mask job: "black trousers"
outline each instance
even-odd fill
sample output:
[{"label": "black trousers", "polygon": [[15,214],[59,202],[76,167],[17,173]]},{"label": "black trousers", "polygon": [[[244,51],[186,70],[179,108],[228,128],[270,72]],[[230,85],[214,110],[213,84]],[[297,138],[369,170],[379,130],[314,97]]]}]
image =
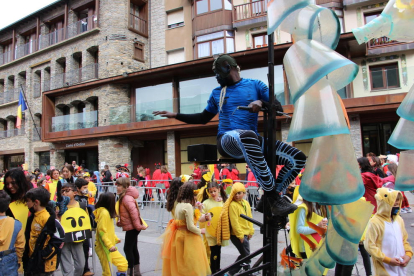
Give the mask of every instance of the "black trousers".
[{"label": "black trousers", "polygon": [[[235,235],[231,235],[230,239],[234,246],[236,247],[240,254],[236,260],[237,261],[249,255],[250,254],[250,250],[249,241],[246,235],[245,234],[243,244]],[[240,270],[242,266],[240,265],[237,266],[228,272],[232,275],[233,275],[240,271]],[[245,262],[248,264],[250,264],[250,260]]]},{"label": "black trousers", "polygon": [[221,250],[221,246],[220,245],[216,245],[214,246],[210,246],[211,253],[210,258],[210,266],[212,274],[216,273],[216,272],[220,271]]},{"label": "black trousers", "polygon": [[90,271],[88,262],[89,256],[90,240],[91,239],[86,239],[83,243],[83,249],[85,258],[84,273],[88,272],[89,271]]},{"label": "black trousers", "polygon": [[138,250],[138,236],[140,232],[140,231],[134,229],[132,230],[126,231],[125,237],[124,250],[126,258],[128,262],[128,268],[132,268],[136,265],[140,264],[140,258]]},{"label": "black trousers", "polygon": [[[370,260],[370,256],[366,250],[363,244],[359,244],[359,249],[362,257],[365,270],[367,276],[373,275],[372,274],[372,272]],[[335,276],[351,276],[352,274],[353,269],[354,265],[342,265],[337,263],[335,269]]]}]

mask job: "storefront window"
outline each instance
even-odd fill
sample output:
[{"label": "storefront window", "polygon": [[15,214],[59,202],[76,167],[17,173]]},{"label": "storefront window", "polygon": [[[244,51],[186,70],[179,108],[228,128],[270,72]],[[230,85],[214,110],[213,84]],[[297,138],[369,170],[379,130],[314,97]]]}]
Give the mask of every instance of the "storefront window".
[{"label": "storefront window", "polygon": [[208,78],[203,78],[185,81],[180,81],[180,113],[197,113],[202,112],[207,105],[207,102],[212,90],[219,86],[215,78],[216,77],[206,77]]},{"label": "storefront window", "polygon": [[[286,102],[285,104],[284,88],[283,69],[282,65],[276,65],[274,68],[274,84],[275,98],[283,105],[287,104]],[[245,70],[241,70],[241,77],[246,78],[261,80],[263,82],[267,85],[268,85],[268,67],[262,67],[260,68],[251,69]]]},{"label": "storefront window", "polygon": [[163,111],[163,110],[173,112],[172,83],[166,83],[158,85],[139,88],[136,89],[136,122],[144,121],[148,121],[162,119],[166,119],[159,116],[153,116],[153,111]]},{"label": "storefront window", "polygon": [[39,155],[39,168],[41,172],[46,173],[50,168],[50,153],[49,151],[47,152],[40,152]]},{"label": "storefront window", "polygon": [[6,156],[5,158],[6,164],[5,168],[9,169],[8,170],[17,168],[24,164],[25,160],[24,154],[20,155],[16,155]]}]

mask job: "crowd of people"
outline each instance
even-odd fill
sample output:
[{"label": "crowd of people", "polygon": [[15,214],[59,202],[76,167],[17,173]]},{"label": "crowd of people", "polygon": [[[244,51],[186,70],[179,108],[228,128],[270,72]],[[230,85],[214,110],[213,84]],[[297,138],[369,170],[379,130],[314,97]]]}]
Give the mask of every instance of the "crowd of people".
[{"label": "crowd of people", "polygon": [[[95,182],[104,182],[105,177],[113,181],[108,166],[99,174],[94,174],[99,180],[92,181],[89,171],[78,166],[66,164],[61,170],[53,169],[42,175],[38,169],[30,174],[20,168],[7,171],[2,179],[4,183],[0,188],[0,218],[1,240],[5,241],[0,248],[1,262],[11,262],[11,266],[0,266],[3,273],[10,270],[10,275],[17,275],[17,270],[24,271],[25,275],[52,275],[59,265],[63,275],[93,275],[88,266],[88,260],[92,253],[92,242],[94,242],[96,253],[101,263],[103,275],[111,275],[110,262],[118,268],[118,275],[140,275],[140,255],[138,249],[138,235],[148,227],[141,217],[137,201],[139,196],[137,187],[131,186],[131,176],[126,174],[127,166],[120,166],[115,178],[117,200],[113,193],[102,191],[98,197]],[[163,181],[166,191],[166,208],[172,217],[163,235],[162,252],[162,275],[208,275],[221,270],[221,247],[233,244],[240,254],[237,260],[250,254],[249,241],[255,233],[252,223],[240,217],[241,213],[252,218],[252,208],[246,196],[246,187],[256,187],[254,176],[252,182],[240,183],[238,169],[233,165],[226,164],[214,165],[214,173],[206,166],[194,166],[194,174],[172,178],[166,167],[157,164],[152,176],[148,168],[138,167],[137,186],[151,187],[151,179]],[[377,156],[370,152],[366,157],[357,158],[365,188],[364,198],[374,206],[373,216],[359,245],[367,276],[372,275],[371,257],[376,271],[383,269],[406,275],[404,269],[412,257],[412,250],[408,243],[404,222],[399,215],[413,212],[403,192],[393,190],[398,167],[398,155]],[[309,258],[321,240],[328,223],[326,207],[315,202],[308,202],[300,196],[298,186],[305,168],[282,194],[283,199],[298,206],[297,210],[290,214],[287,227],[290,231],[291,244],[286,251],[290,256],[302,259]],[[383,239],[384,231],[390,231],[380,225],[385,222],[398,227],[397,239]],[[124,253],[119,252],[116,245],[121,240],[115,235],[114,218],[118,227],[125,231]],[[352,275],[353,266],[337,265],[335,275]],[[246,269],[251,265],[247,262],[230,270],[226,275],[234,275],[242,269]],[[148,191],[142,201],[150,201],[152,196]],[[91,229],[96,230],[96,241],[91,240]],[[82,226],[81,216],[90,220]],[[67,218],[75,218],[68,228]]]}]

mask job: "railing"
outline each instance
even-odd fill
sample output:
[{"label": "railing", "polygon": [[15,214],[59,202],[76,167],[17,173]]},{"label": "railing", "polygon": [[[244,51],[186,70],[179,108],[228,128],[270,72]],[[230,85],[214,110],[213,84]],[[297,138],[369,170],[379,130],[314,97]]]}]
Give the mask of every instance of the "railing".
[{"label": "railing", "polygon": [[385,46],[388,46],[392,44],[396,44],[401,43],[395,40],[392,40],[385,36],[383,37],[378,38],[374,39],[371,39],[368,44],[368,48],[373,48]]},{"label": "railing", "polygon": [[[98,78],[99,65],[98,63],[94,63],[85,66],[81,68],[76,69],[63,73],[57,74],[50,79],[50,83],[48,89],[48,90],[52,89],[56,89],[76,84],[85,81]],[[47,91],[45,86],[45,91]]]},{"label": "railing", "polygon": [[15,129],[6,130],[0,131],[0,139],[8,138],[16,136],[25,135],[25,127],[23,124],[20,129],[15,128]]},{"label": "railing", "polygon": [[239,5],[233,7],[233,20],[234,22],[239,21],[246,20],[258,17],[266,16],[267,12],[267,5],[270,0],[262,0],[260,1],[254,1],[256,2],[247,3]]},{"label": "railing", "polygon": [[130,105],[122,105],[115,107],[111,107],[109,110],[109,121],[110,125],[114,125],[130,123],[131,121],[131,110],[132,106]]},{"label": "railing", "polygon": [[33,88],[33,97],[36,98],[40,97],[41,95],[41,84],[39,83],[34,83]]},{"label": "railing", "polygon": [[8,52],[1,53],[0,56],[0,65],[5,64],[11,61],[12,60],[11,51],[6,51]]},{"label": "railing", "polygon": [[80,129],[96,127],[98,126],[98,111],[92,111],[90,112],[86,112],[66,115],[54,117],[52,117],[51,131],[53,132]]},{"label": "railing", "polygon": [[133,14],[130,14],[129,27],[133,29],[146,36],[148,36],[148,29],[147,20],[145,20]]},{"label": "railing", "polygon": [[65,40],[65,32],[66,28],[61,28],[47,34],[41,35],[39,37],[39,48],[42,49],[62,41]]},{"label": "railing", "polygon": [[36,128],[33,128],[32,135],[32,140],[35,141],[40,141],[41,139],[42,128],[41,127],[37,127],[37,131]]},{"label": "railing", "polygon": [[22,57],[37,51],[38,47],[38,41],[36,38],[35,40],[31,40],[31,41],[25,44],[16,47],[15,55],[15,59],[18,59]]},{"label": "railing", "polygon": [[[43,49],[57,43],[78,35],[84,32],[94,29],[98,26],[97,16],[94,15],[80,20],[75,23],[63,28],[54,31],[48,34],[40,35],[38,39],[32,40],[25,44],[16,47],[14,54],[14,59],[18,59],[22,57],[30,54],[38,50]],[[0,65],[5,64],[12,61],[12,55],[10,51],[0,54]]]},{"label": "railing", "polygon": [[97,27],[97,18],[95,15],[80,20],[75,23],[71,25],[67,26],[67,38],[69,38],[73,37],[82,33],[93,29]]},{"label": "railing", "polygon": [[17,101],[19,97],[19,90],[17,89],[13,89],[15,90],[8,90],[3,93],[0,93],[0,104],[5,104],[10,102]]}]

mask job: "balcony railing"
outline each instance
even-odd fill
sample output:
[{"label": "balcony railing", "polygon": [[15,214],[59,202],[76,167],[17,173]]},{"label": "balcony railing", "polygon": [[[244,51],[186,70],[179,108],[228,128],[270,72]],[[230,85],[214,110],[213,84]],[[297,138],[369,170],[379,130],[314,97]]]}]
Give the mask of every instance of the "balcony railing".
[{"label": "balcony railing", "polygon": [[66,115],[54,117],[52,117],[51,128],[52,132],[72,130],[96,127],[98,126],[98,111],[92,111],[90,112],[86,112]]},{"label": "balcony railing", "polygon": [[15,59],[18,59],[22,57],[30,54],[38,50],[38,41],[36,38],[35,40],[31,40],[31,41],[25,44],[16,47],[15,55]]},{"label": "balcony railing", "polygon": [[[85,66],[81,68],[73,70],[63,73],[57,74],[50,79],[50,83],[48,89],[52,89],[56,89],[77,84],[78,83],[89,80],[98,78],[98,73],[99,65],[98,63],[94,63]],[[45,87],[45,91],[47,91]]]},{"label": "balcony railing", "polygon": [[10,102],[17,101],[19,97],[19,90],[17,89],[10,89],[12,90],[7,90],[3,92],[5,93],[0,93],[0,104],[5,104]]},{"label": "balcony railing", "polygon": [[35,83],[33,86],[33,97],[36,98],[40,97],[41,95],[41,84],[39,83]]},{"label": "balcony railing", "polygon": [[32,141],[40,141],[41,139],[42,128],[41,127],[37,127],[37,131],[36,128],[33,128],[32,137]]},{"label": "balcony railing", "polygon": [[402,43],[395,40],[392,40],[385,36],[383,37],[382,37],[370,40],[368,44],[368,48],[372,48],[388,46],[394,44]]},{"label": "balcony railing", "polygon": [[7,63],[11,61],[12,60],[11,53],[12,55],[11,51],[6,51],[8,52],[1,53],[0,56],[0,65],[6,64]]},{"label": "balcony railing", "polygon": [[[39,38],[31,41],[25,44],[17,46],[14,53],[14,59],[18,59],[22,57],[30,54],[40,49],[43,49],[57,43],[73,37],[85,32],[93,29],[99,26],[98,25],[97,16],[94,15],[80,20],[75,23],[49,33],[50,34],[39,35]],[[5,64],[12,61],[11,51],[0,54],[0,65]]]},{"label": "balcony railing", "polygon": [[249,3],[247,3],[239,5],[233,7],[233,18],[234,22],[246,20],[259,17],[266,16],[267,14],[267,5],[270,0],[260,0],[262,1],[257,1]]},{"label": "balcony railing", "polygon": [[0,131],[0,139],[2,139],[17,136],[25,135],[25,128],[23,124],[20,129],[13,129]]},{"label": "balcony railing", "polygon": [[65,40],[65,32],[66,28],[61,28],[47,34],[39,36],[40,46],[39,44],[40,49],[42,49],[57,43],[62,41]]},{"label": "balcony railing", "polygon": [[147,20],[141,18],[133,14],[130,14],[129,25],[130,28],[135,30],[141,34],[145,36],[148,36],[148,29]]}]

